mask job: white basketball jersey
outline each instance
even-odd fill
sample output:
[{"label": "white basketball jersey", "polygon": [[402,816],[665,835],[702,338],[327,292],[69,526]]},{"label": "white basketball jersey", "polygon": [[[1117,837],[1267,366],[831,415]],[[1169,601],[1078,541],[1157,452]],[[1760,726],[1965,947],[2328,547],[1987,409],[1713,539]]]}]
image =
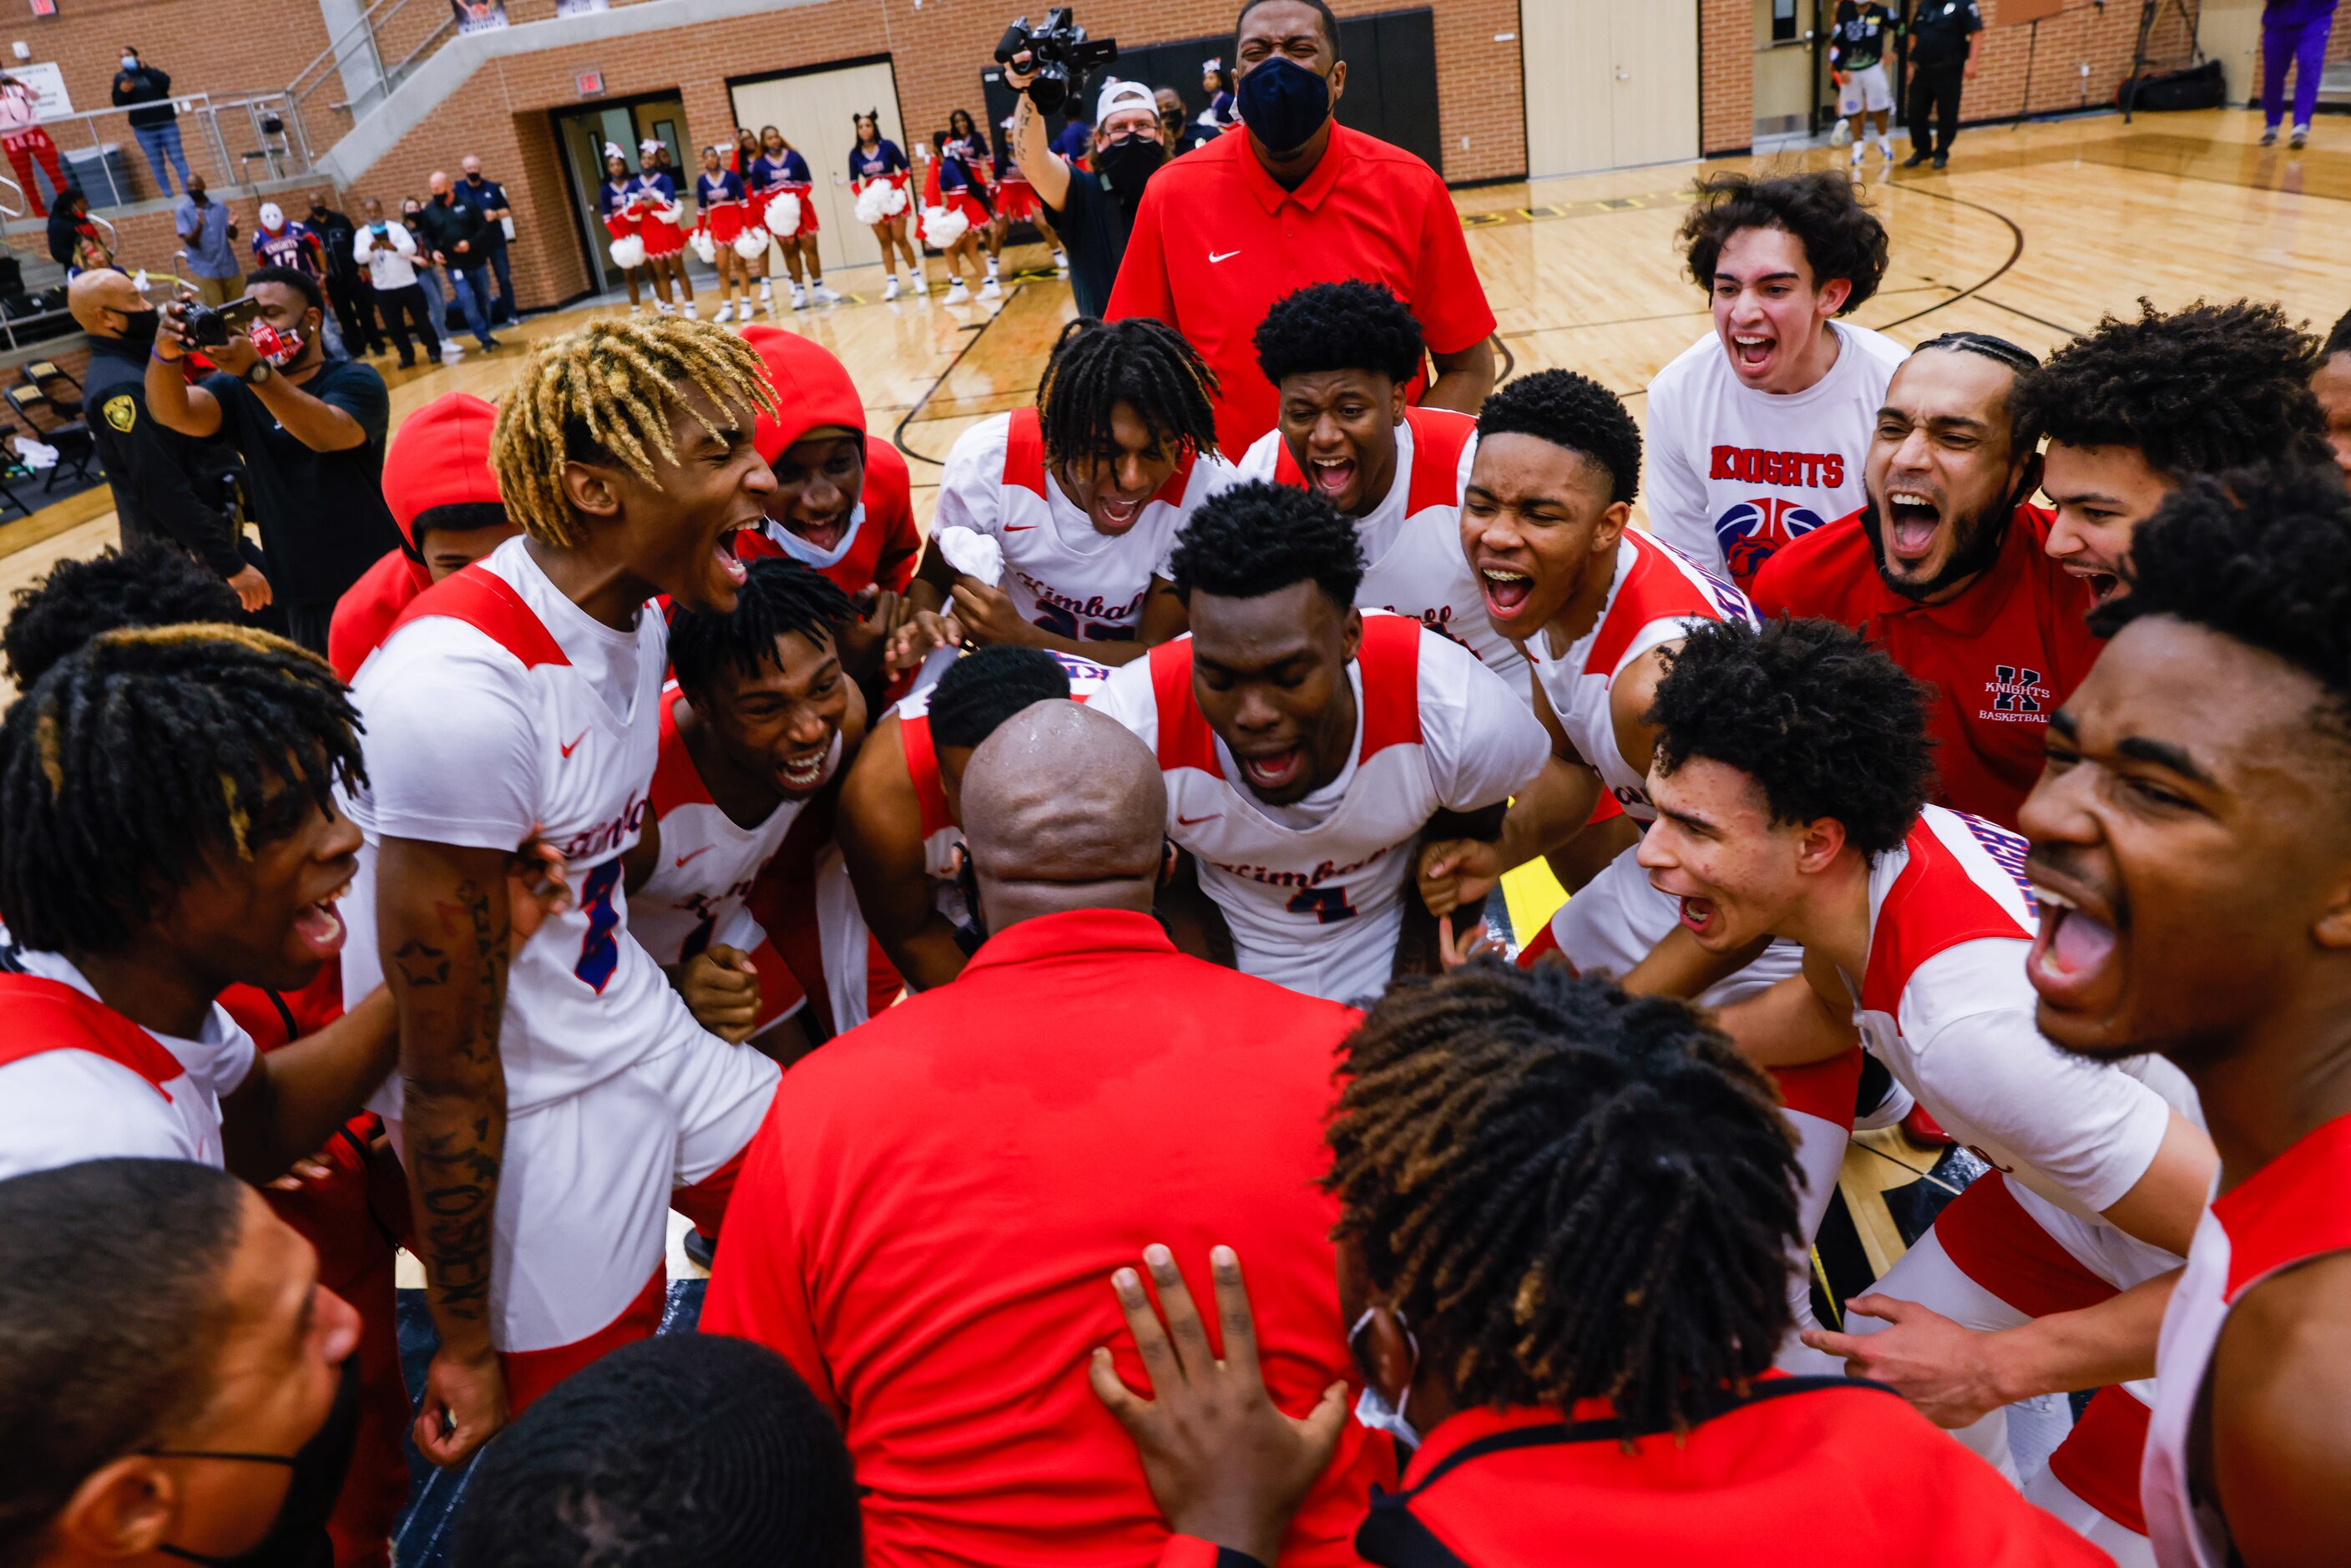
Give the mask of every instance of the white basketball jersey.
[{"label": "white basketball jersey", "polygon": [[1081,642],[1129,642],[1139,638],[1143,610],[1155,575],[1162,575],[1180,527],[1208,496],[1236,481],[1232,466],[1217,458],[1197,455],[1186,459],[1142,510],[1134,525],[1115,538],[1097,532],[1086,513],[1067,497],[1050,473],[1037,409],[1026,407],[984,420],[956,438],[944,467],[933,528],[964,526],[997,540],[1005,557],[1000,587],[1023,618],[1054,634]]},{"label": "white basketball jersey", "polygon": [[[703,951],[717,940],[752,952],[766,936],[745,909],[758,874],[778,850],[810,798],[786,798],[753,828],[741,827],[712,799],[677,728],[676,711],[684,697],[674,682],[661,693],[659,758],[650,791],[662,850],[659,863],[632,900],[630,929],[658,965],[667,967]],[[830,780],[839,767],[842,741],[835,733],[822,778]]]},{"label": "white basketball jersey", "polygon": [[1663,644],[1685,639],[1693,626],[1709,621],[1757,622],[1753,610],[1740,591],[1700,568],[1671,547],[1628,528],[1619,539],[1612,589],[1591,631],[1559,654],[1550,653],[1548,632],[1540,630],[1523,644],[1540,683],[1570,739],[1630,816],[1646,826],[1656,816],[1646,792],[1646,776],[1623,757],[1618,744],[1611,700],[1616,678],[1637,659]]},{"label": "white basketball jersey", "polygon": [[[352,896],[344,903],[351,928],[344,951],[344,994],[361,997],[381,980],[375,920],[377,863],[383,838],[396,836],[484,848],[518,848],[532,824],[566,859],[574,899],[513,956],[499,1040],[510,1113],[576,1093],[664,1048],[706,1037],[632,932],[620,857],[639,840],[660,745],[656,712],[665,667],[666,625],[650,605],[631,634],[586,627],[586,617],[545,578],[517,538],[414,600],[354,681],[354,699],[368,725],[364,742],[371,782],[345,803],[365,836]],[[396,1073],[370,1103],[397,1120],[402,1082]],[[627,685],[620,712],[587,671],[599,667]],[[487,821],[475,796],[497,799],[502,815]],[[634,646],[614,660],[611,637],[632,637]]]},{"label": "white basketball jersey", "polygon": [[[1386,495],[1369,513],[1354,519],[1367,564],[1355,605],[1419,618],[1426,628],[1463,643],[1517,692],[1526,690],[1526,658],[1518,645],[1498,632],[1485,614],[1483,592],[1462,549],[1459,528],[1461,497],[1475,454],[1475,420],[1452,411],[1413,406],[1395,431],[1396,469]],[[1259,438],[1238,463],[1238,477],[1309,488],[1294,455],[1278,429]]]},{"label": "white basketball jersey", "polygon": [[1301,806],[1322,806],[1323,814],[1305,827],[1285,824],[1237,779],[1240,772],[1200,709],[1194,691],[1191,638],[1181,638],[1116,671],[1096,701],[1156,750],[1168,789],[1168,835],[1196,859],[1202,886],[1226,915],[1243,971],[1306,993],[1345,1001],[1374,996],[1387,985],[1413,873],[1414,846],[1430,817],[1440,810],[1472,810],[1499,802],[1536,776],[1549,752],[1547,737],[1525,704],[1465,649],[1404,616],[1365,615],[1360,654],[1348,672],[1357,702],[1357,742],[1344,772]]}]

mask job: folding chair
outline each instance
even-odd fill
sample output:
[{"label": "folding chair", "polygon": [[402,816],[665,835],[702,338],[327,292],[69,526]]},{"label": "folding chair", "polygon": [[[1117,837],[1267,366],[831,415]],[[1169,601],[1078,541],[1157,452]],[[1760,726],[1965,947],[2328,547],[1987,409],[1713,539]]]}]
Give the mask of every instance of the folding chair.
[{"label": "folding chair", "polygon": [[60,461],[47,473],[41,488],[45,494],[53,488],[60,473],[70,465],[76,476],[85,481],[90,480],[89,463],[95,453],[95,441],[86,423],[78,420],[64,421],[44,429],[33,416],[34,408],[47,408],[54,414],[55,407],[45,395],[23,386],[0,387],[0,394],[29,428],[33,438],[57,449]]},{"label": "folding chair", "polygon": [[[53,361],[29,362],[19,369],[23,383],[42,395],[60,420],[78,419],[83,416],[85,392],[79,382]],[[55,390],[52,383],[62,382],[72,390],[70,396]]]}]

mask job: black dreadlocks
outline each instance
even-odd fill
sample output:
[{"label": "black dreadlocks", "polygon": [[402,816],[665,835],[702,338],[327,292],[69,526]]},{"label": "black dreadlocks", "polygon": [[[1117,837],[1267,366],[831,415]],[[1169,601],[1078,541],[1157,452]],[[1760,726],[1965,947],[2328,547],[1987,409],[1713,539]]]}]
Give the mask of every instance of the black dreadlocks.
[{"label": "black dreadlocks", "polygon": [[1607,1397],[1635,1431],[1687,1430],[1724,1396],[1764,1372],[1791,1322],[1786,1290],[1789,1248],[1799,1228],[1794,1150],[1767,1079],[1684,1001],[1628,996],[1611,981],[1546,965],[1529,969],[1481,962],[1442,977],[1398,979],[1345,1043],[1341,1098],[1327,1134],[1334,1162],[1323,1184],[1340,1201],[1342,1232],[1358,1243],[1373,1284],[1393,1298],[1460,1405],[1568,1407],[1582,1398]]},{"label": "black dreadlocks", "polygon": [[364,783],[358,716],[328,664],[282,638],[231,625],[196,624],[109,631],[59,662],[12,708],[0,730],[0,908],[15,938],[29,947],[73,953],[112,950],[192,877],[208,852],[249,858],[254,848],[294,830],[311,809],[331,810],[333,786]]},{"label": "black dreadlocks", "polygon": [[1422,364],[1424,338],[1419,323],[1389,289],[1374,282],[1354,279],[1309,286],[1277,300],[1255,330],[1254,342],[1259,369],[1276,387],[1290,375],[1357,370],[1376,373],[1398,383],[1408,382]]},{"label": "black dreadlocks", "polygon": [[5,653],[8,676],[21,691],[31,687],[56,663],[101,632],[126,626],[161,626],[193,622],[235,622],[242,608],[236,593],[220,578],[177,550],[160,543],[150,543],[83,559],[59,561],[40,582],[18,589],[0,644]]},{"label": "black dreadlocks", "polygon": [[734,610],[726,614],[698,613],[680,608],[671,622],[669,650],[677,681],[688,693],[707,692],[725,665],[747,677],[756,676],[763,667],[780,667],[776,643],[780,636],[797,633],[820,645],[830,644],[856,613],[848,598],[829,578],[789,557],[770,557],[751,561]]},{"label": "black dreadlocks", "polygon": [[1164,446],[1173,444],[1176,455],[1217,454],[1214,414],[1220,383],[1189,343],[1171,328],[1151,318],[1136,318],[1108,323],[1081,318],[1065,328],[1052,350],[1036,396],[1048,460],[1056,465],[1115,451],[1111,415],[1116,402],[1127,402]]},{"label": "black dreadlocks", "polygon": [[1008,718],[1037,702],[1068,698],[1071,693],[1068,671],[1043,649],[1001,645],[974,651],[956,661],[943,675],[932,695],[928,714],[933,740],[938,747],[976,747]]},{"label": "black dreadlocks", "polygon": [[1365,569],[1359,530],[1322,497],[1287,486],[1253,480],[1220,492],[1200,506],[1180,533],[1170,560],[1176,591],[1187,605],[1196,591],[1234,600],[1258,598],[1311,580],[1343,611],[1352,608]]}]

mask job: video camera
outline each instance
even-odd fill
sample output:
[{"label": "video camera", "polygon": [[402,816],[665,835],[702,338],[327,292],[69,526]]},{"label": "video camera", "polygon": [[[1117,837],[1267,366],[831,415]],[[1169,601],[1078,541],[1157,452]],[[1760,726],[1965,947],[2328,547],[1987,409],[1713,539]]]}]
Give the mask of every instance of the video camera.
[{"label": "video camera", "polygon": [[181,321],[190,341],[198,349],[210,350],[225,346],[233,331],[246,331],[261,312],[263,303],[250,295],[216,308],[193,299],[182,300]]},{"label": "video camera", "polygon": [[1006,66],[1024,53],[1029,56],[1033,78],[1025,90],[1038,111],[1050,113],[1060,110],[1074,87],[1090,71],[1116,60],[1118,48],[1115,39],[1090,40],[1085,30],[1073,23],[1071,7],[1059,6],[1048,11],[1041,27],[1032,29],[1025,15],[1012,24],[995,50],[995,60]]}]

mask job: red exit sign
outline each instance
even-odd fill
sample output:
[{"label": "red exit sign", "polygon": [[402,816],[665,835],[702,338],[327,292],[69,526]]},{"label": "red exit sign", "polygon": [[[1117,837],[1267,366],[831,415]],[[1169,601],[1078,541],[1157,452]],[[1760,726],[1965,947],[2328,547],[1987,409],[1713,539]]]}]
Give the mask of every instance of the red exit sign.
[{"label": "red exit sign", "polygon": [[[602,73],[599,70],[583,70],[576,73],[575,81],[577,95],[582,99],[601,96],[606,90]],[[44,0],[36,0],[37,5]],[[54,0],[47,0],[47,3],[54,4]]]},{"label": "red exit sign", "polygon": [[57,0],[31,0],[31,11],[36,17],[49,17],[57,15]]}]

